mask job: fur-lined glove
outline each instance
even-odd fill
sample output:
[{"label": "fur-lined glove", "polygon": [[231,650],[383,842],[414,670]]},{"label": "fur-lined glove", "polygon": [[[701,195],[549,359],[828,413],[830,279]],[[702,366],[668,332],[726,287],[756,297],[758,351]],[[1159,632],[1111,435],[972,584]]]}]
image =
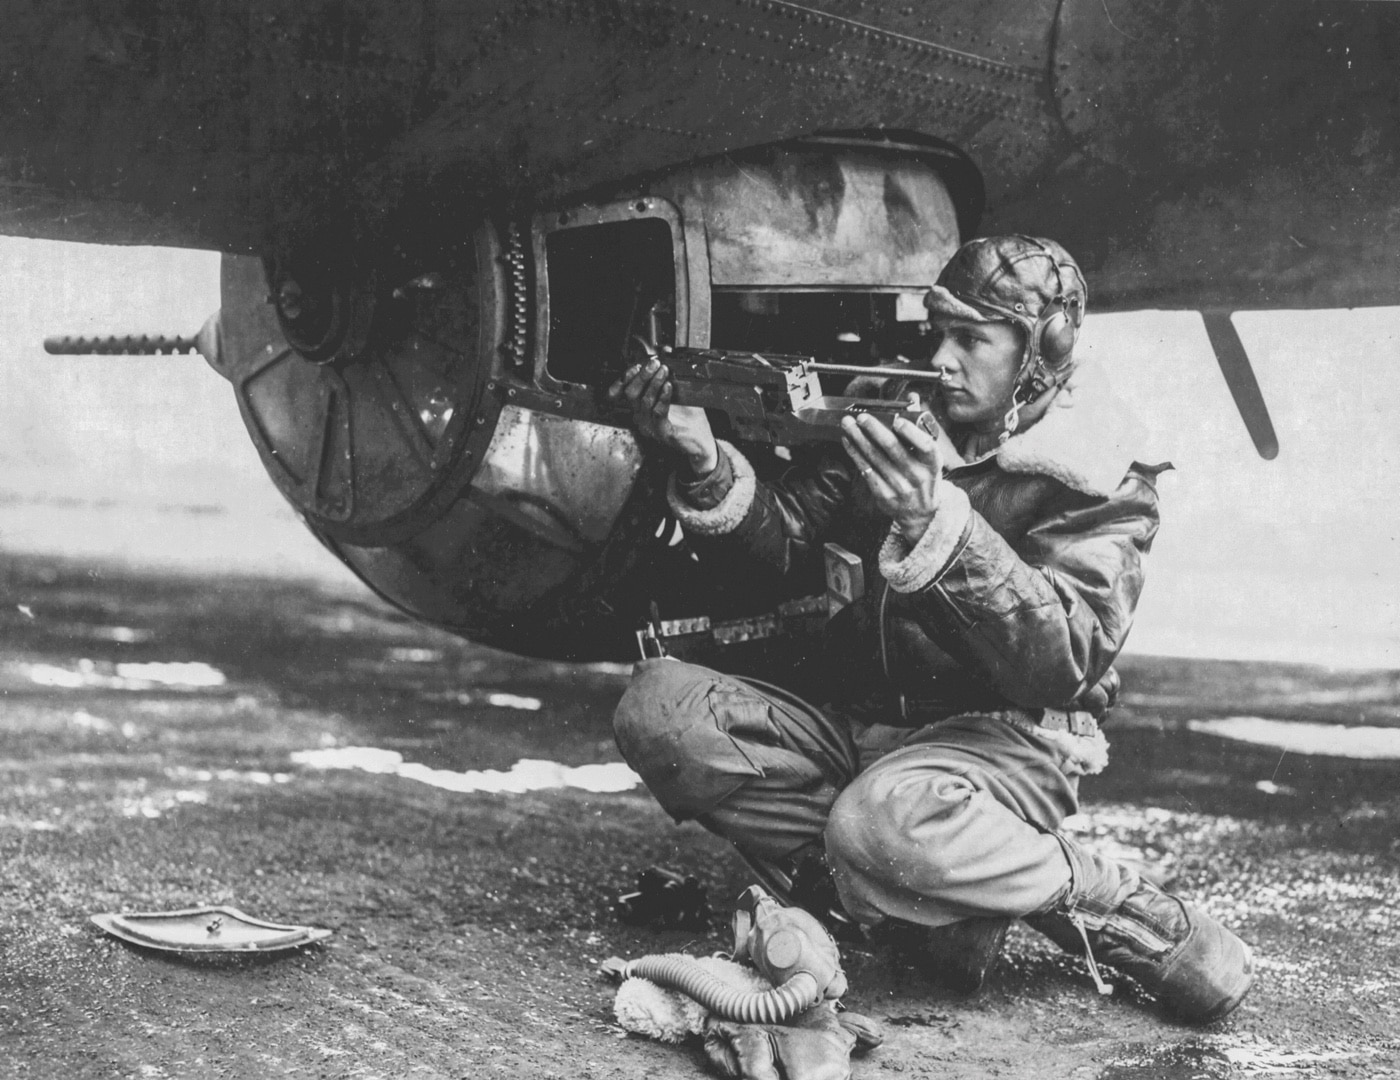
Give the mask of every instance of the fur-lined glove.
[{"label": "fur-lined glove", "polygon": [[859,1043],[864,1050],[880,1044],[883,1038],[877,1025],[867,1018],[853,1013],[838,1013],[830,1003],[821,1003],[783,1025],[745,1024],[710,1016],[705,1025],[705,1051],[710,1061],[724,1076],[740,1080],[849,1080],[851,1051]]}]

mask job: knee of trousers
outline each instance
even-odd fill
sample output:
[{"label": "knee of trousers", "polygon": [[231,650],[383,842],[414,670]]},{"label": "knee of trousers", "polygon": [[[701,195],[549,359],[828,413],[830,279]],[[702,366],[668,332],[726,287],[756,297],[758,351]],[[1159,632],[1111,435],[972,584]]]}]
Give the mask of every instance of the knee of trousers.
[{"label": "knee of trousers", "polygon": [[969,803],[978,794],[974,783],[957,772],[922,769],[916,774],[882,759],[844,789],[832,807],[824,835],[827,855],[847,905],[858,918],[873,919],[889,913],[879,898],[911,890],[924,895],[936,894],[942,885],[958,877],[959,837]]},{"label": "knee of trousers", "polygon": [[649,660],[637,665],[634,675],[614,714],[614,735],[620,752],[664,808],[677,822],[709,812],[749,779],[761,773],[716,721],[711,696],[716,684],[716,673],[675,660]]}]

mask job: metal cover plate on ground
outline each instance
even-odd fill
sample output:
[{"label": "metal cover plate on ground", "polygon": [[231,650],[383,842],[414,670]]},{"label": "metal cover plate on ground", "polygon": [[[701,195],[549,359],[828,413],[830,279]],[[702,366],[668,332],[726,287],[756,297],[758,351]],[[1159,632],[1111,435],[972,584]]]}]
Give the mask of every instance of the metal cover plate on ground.
[{"label": "metal cover plate on ground", "polygon": [[280,924],[254,918],[231,906],[205,906],[165,912],[102,913],[91,916],[91,921],[106,932],[139,946],[178,952],[265,952],[296,948],[321,941],[331,935],[331,930],[306,926]]}]

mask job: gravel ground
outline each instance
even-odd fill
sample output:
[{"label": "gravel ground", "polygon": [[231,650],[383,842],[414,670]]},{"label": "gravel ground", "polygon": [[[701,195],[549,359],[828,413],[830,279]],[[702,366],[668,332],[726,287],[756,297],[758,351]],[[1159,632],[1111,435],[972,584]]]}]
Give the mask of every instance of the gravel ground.
[{"label": "gravel ground", "polygon": [[[666,1047],[621,1032],[596,965],[607,956],[726,947],[727,903],[749,882],[742,863],[698,827],[673,825],[641,789],[610,793],[563,789],[512,794],[447,791],[403,775],[305,768],[291,755],[314,748],[373,746],[440,770],[505,769],[534,757],[573,766],[618,761],[608,722],[627,668],[549,664],[497,654],[417,626],[352,593],[268,580],[173,577],[10,557],[0,570],[0,1077],[700,1077],[706,1071],[696,1046]],[[1262,970],[1255,991],[1231,1020],[1204,1031],[1178,1025],[1125,983],[1102,1000],[1079,962],[1017,927],[1002,967],[979,996],[963,999],[932,987],[906,958],[870,945],[845,946],[851,1007],[886,1023],[887,1044],[855,1064],[855,1076],[1129,1080],[1400,1075],[1400,796],[1395,763],[1288,754],[1188,731],[1187,720],[1236,714],[1393,727],[1400,719],[1397,675],[1262,665],[1188,663],[1135,658],[1124,673],[1131,692],[1112,729],[1115,764],[1085,786],[1085,812],[1070,824],[1092,841],[1149,864],[1255,944]],[[87,922],[95,911],[167,909],[230,902],[255,915],[334,929],[327,943],[277,957],[184,959],[116,942]],[[622,925],[611,904],[652,863],[697,875],[720,911],[705,931],[657,931]]]}]

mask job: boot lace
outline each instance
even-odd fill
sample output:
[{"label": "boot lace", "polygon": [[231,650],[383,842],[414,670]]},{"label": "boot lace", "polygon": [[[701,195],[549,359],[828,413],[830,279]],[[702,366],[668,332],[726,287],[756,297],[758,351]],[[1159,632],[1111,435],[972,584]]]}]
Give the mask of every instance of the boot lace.
[{"label": "boot lace", "polygon": [[1085,957],[1089,971],[1099,994],[1105,996],[1114,994],[1114,985],[1108,982],[1103,978],[1093,953],[1086,926],[1082,916],[1078,914],[1070,915],[1070,921],[1078,931],[1083,942]]}]

